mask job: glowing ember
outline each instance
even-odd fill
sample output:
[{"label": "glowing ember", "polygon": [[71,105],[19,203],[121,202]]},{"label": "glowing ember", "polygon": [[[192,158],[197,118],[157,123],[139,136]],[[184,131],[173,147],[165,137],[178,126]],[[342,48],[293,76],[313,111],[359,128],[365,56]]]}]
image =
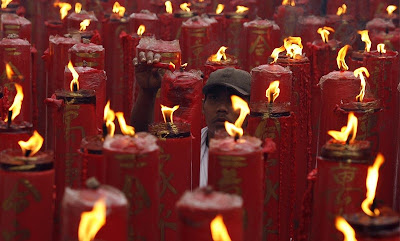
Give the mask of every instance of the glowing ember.
[{"label": "glowing ember", "polygon": [[340,217],[336,217],[335,224],[336,228],[344,234],[344,241],[357,241],[357,239],[355,237],[355,232],[354,230],[348,223],[344,218]]},{"label": "glowing ember", "polygon": [[337,63],[339,70],[347,70],[349,69],[345,61],[345,59],[348,49],[350,46],[351,45],[346,45],[340,49],[338,53],[337,59]]},{"label": "glowing ember", "polygon": [[165,3],[166,11],[167,13],[172,14],[173,10],[172,4],[171,1],[166,1]]},{"label": "glowing ember", "polygon": [[42,136],[36,131],[35,130],[33,134],[28,141],[19,141],[18,144],[20,145],[22,152],[24,156],[32,156],[38,152],[41,148],[44,140]]},{"label": "glowing ember", "polygon": [[114,121],[115,119],[115,115],[114,111],[110,109],[110,101],[108,101],[104,109],[104,120],[107,130],[108,135],[112,137],[113,135],[114,137],[115,127]]},{"label": "glowing ember", "polygon": [[323,42],[326,43],[329,41],[329,36],[330,32],[335,32],[333,28],[324,26],[323,28],[319,28],[317,31],[321,36]]},{"label": "glowing ember", "polygon": [[135,135],[135,131],[134,127],[127,125],[125,120],[124,115],[122,112],[118,112],[114,114],[117,116],[117,117],[121,131],[124,135],[134,136]]},{"label": "glowing ember", "polygon": [[295,0],[283,0],[282,3],[282,5],[286,5],[295,6]]},{"label": "glowing ember", "polygon": [[75,13],[80,13],[82,9],[82,4],[80,3],[76,3],[75,6]]},{"label": "glowing ember", "polygon": [[393,13],[397,8],[397,6],[393,5],[389,5],[386,9],[386,10],[388,14],[388,15],[392,15]]},{"label": "glowing ember", "polygon": [[85,31],[86,29],[90,24],[91,20],[90,19],[87,19],[83,20],[80,24],[80,31]]},{"label": "glowing ember", "polygon": [[353,143],[356,137],[358,124],[358,120],[356,116],[355,116],[353,112],[350,112],[348,116],[348,121],[347,126],[342,127],[340,131],[336,131],[332,130],[328,131],[328,134],[332,136],[335,140],[348,143]]},{"label": "glowing ember", "polygon": [[371,207],[374,201],[378,179],[379,177],[379,169],[384,162],[384,158],[382,154],[378,152],[378,154],[373,165],[368,167],[368,172],[366,181],[366,185],[367,189],[366,198],[362,203],[361,205],[362,209],[367,215],[372,216],[378,216],[380,213],[378,209],[371,210]]},{"label": "glowing ember", "polygon": [[55,4],[54,2],[54,7],[60,7],[60,11],[61,19],[64,19],[68,14],[69,10],[71,10],[72,6],[68,3],[60,2],[56,2]]},{"label": "glowing ember", "polygon": [[168,122],[173,123],[173,115],[174,111],[176,111],[179,107],[179,105],[177,105],[172,108],[162,105],[161,106],[161,110],[165,124],[166,123]]},{"label": "glowing ember", "polygon": [[285,48],[286,47],[282,46],[279,48],[275,48],[272,53],[271,56],[273,59],[274,60],[270,63],[272,64],[276,62],[279,56],[279,53],[283,52],[284,50],[285,52]]},{"label": "glowing ember", "polygon": [[368,30],[364,30],[356,32],[361,35],[361,39],[364,43],[365,41],[365,50],[366,52],[370,52],[371,46],[371,41],[368,34]]},{"label": "glowing ember", "polygon": [[241,98],[235,95],[231,95],[232,106],[235,111],[240,111],[239,117],[238,118],[235,122],[234,124],[225,121],[225,128],[229,135],[236,137],[236,136],[241,137],[243,134],[243,129],[241,128],[244,121],[246,117],[250,112],[249,106],[248,105],[246,101],[245,101]]},{"label": "glowing ember", "polygon": [[6,68],[6,75],[8,79],[8,80],[12,80],[12,78],[14,74],[14,72],[11,67],[10,64],[6,63],[5,70]]},{"label": "glowing ember", "polygon": [[1,8],[3,9],[7,8],[8,4],[12,2],[12,0],[2,0],[1,3]]},{"label": "glowing ember", "polygon": [[223,5],[225,4],[218,4],[216,10],[216,14],[221,14],[223,11],[225,6]]},{"label": "glowing ember", "polygon": [[188,12],[190,12],[191,11],[189,7],[192,5],[189,3],[183,3],[181,4],[180,5],[181,10]]},{"label": "glowing ember", "polygon": [[236,9],[236,13],[244,13],[248,11],[250,9],[248,7],[242,6],[237,6]]},{"label": "glowing ember", "polygon": [[210,224],[210,227],[212,235],[213,241],[231,241],[231,239],[229,235],[226,227],[224,223],[223,218],[221,215],[217,215],[212,221]]},{"label": "glowing ember", "polygon": [[368,71],[365,67],[360,67],[354,71],[354,76],[356,77],[360,77],[361,83],[360,94],[356,96],[356,100],[361,103],[365,95],[365,89],[366,83],[365,78],[363,74],[365,74],[365,76],[369,77],[370,75]]},{"label": "glowing ember", "polygon": [[377,51],[382,54],[382,53],[386,53],[385,44],[381,43],[382,44],[378,44],[377,47]]},{"label": "glowing ember", "polygon": [[266,96],[268,100],[268,103],[273,103],[279,95],[280,92],[279,85],[280,82],[278,80],[270,83],[269,87],[266,91]]},{"label": "glowing ember", "polygon": [[211,61],[216,62],[220,62],[222,59],[225,60],[227,59],[225,52],[227,48],[228,47],[223,46],[221,47],[220,48],[217,53],[211,56]]},{"label": "glowing ember", "polygon": [[79,80],[78,82],[79,75],[74,68],[71,61],[70,60],[68,64],[68,68],[71,72],[73,77],[73,79],[70,83],[70,90],[73,91],[78,91],[79,89]]},{"label": "glowing ember", "polygon": [[142,36],[144,33],[146,29],[144,25],[140,25],[137,30],[137,32],[138,36]]},{"label": "glowing ember", "polygon": [[94,240],[95,237],[99,230],[105,225],[106,221],[106,204],[104,200],[100,198],[94,205],[92,211],[84,212],[81,214],[81,218],[78,230],[78,235],[79,241],[90,241]]},{"label": "glowing ember", "polygon": [[344,3],[342,6],[338,8],[336,15],[339,16],[340,16],[346,13],[347,9],[346,3],[345,5]]},{"label": "glowing ember", "polygon": [[[17,92],[12,105],[10,106],[8,110],[12,112],[11,120],[14,120],[20,113],[23,99],[24,99],[23,89],[21,85],[16,83],[15,82],[15,87]],[[8,117],[6,117],[5,122],[9,122]]]},{"label": "glowing ember", "polygon": [[301,56],[302,54],[303,45],[302,45],[301,41],[301,37],[289,37],[284,39],[284,46],[286,50],[287,54],[285,54],[291,58],[295,58],[297,55]]},{"label": "glowing ember", "polygon": [[121,6],[118,2],[115,2],[113,6],[113,10],[112,8],[113,13],[117,13],[120,17],[123,17],[124,15],[126,10],[125,7]]}]

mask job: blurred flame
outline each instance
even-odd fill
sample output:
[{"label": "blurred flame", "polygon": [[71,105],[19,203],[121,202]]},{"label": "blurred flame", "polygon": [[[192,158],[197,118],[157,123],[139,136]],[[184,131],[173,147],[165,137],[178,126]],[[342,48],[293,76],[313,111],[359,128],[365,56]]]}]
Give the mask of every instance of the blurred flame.
[{"label": "blurred flame", "polygon": [[56,2],[55,4],[54,2],[54,7],[60,7],[61,20],[62,19],[63,19],[68,15],[68,11],[71,10],[72,6],[68,3],[60,2]]},{"label": "blurred flame", "polygon": [[319,28],[317,31],[321,36],[323,42],[326,43],[329,41],[329,36],[330,32],[335,32],[335,30],[333,28],[324,26],[323,28]]},{"label": "blurred flame", "polygon": [[275,48],[272,53],[271,56],[274,60],[270,63],[272,64],[276,62],[279,56],[279,53],[283,52],[284,50],[285,52],[285,48],[286,47],[282,46],[279,48]]},{"label": "blurred flame", "polygon": [[12,2],[12,0],[2,0],[1,3],[1,8],[4,9],[8,6],[8,4]]},{"label": "blurred flame", "polygon": [[236,13],[244,13],[248,11],[250,9],[248,7],[242,6],[237,6],[236,9]]},{"label": "blurred flame", "polygon": [[170,62],[169,65],[173,66],[173,69],[175,69],[176,65],[174,63]]},{"label": "blurred flame", "polygon": [[115,114],[118,120],[121,131],[124,135],[134,136],[135,135],[135,131],[134,127],[127,125],[125,120],[123,112],[117,112]]},{"label": "blurred flame", "polygon": [[378,216],[380,213],[378,209],[372,210],[371,209],[375,196],[376,192],[377,184],[379,177],[379,169],[384,162],[384,158],[382,154],[378,152],[378,154],[373,165],[368,167],[368,172],[366,182],[367,191],[366,195],[366,199],[362,202],[361,206],[363,211],[369,216]]},{"label": "blurred flame", "polygon": [[213,241],[231,241],[231,239],[229,235],[226,227],[224,223],[223,218],[221,215],[217,215],[211,222],[210,225]]},{"label": "blurred flame", "polygon": [[185,69],[187,67],[188,63],[183,64],[181,65],[181,69]]},{"label": "blurred flame", "polygon": [[144,25],[140,25],[138,28],[137,33],[139,36],[142,36],[146,29]]},{"label": "blurred flame", "polygon": [[179,105],[177,105],[172,108],[162,105],[161,106],[161,110],[163,117],[165,123],[169,122],[173,123],[173,115],[174,111],[176,111],[179,107]]},{"label": "blurred flame", "polygon": [[386,10],[388,14],[388,15],[392,15],[393,13],[397,8],[397,6],[393,5],[389,5],[386,9]]},{"label": "blurred flame", "polygon": [[350,46],[351,45],[346,45],[340,49],[338,53],[337,59],[337,63],[339,70],[347,70],[349,69],[345,61],[345,56],[346,58],[347,51]]},{"label": "blurred flame", "polygon": [[84,19],[80,24],[80,31],[82,31],[86,30],[86,29],[90,24],[91,20],[89,19]]},{"label": "blurred flame", "polygon": [[335,140],[345,142],[347,142],[350,134],[351,134],[351,136],[350,143],[351,143],[355,140],[357,132],[358,123],[358,119],[357,118],[354,114],[353,112],[350,112],[348,116],[348,121],[347,126],[343,126],[341,129],[341,131],[337,131],[333,130],[328,131],[328,134],[332,136]]},{"label": "blurred flame", "polygon": [[82,4],[80,3],[76,3],[75,6],[75,13],[80,13],[82,9]]},{"label": "blurred flame", "polygon": [[342,4],[342,6],[338,8],[336,15],[340,16],[346,13],[347,9],[347,8],[346,4]]},{"label": "blurred flame", "polygon": [[74,68],[71,61],[70,60],[68,64],[68,68],[71,72],[73,77],[73,79],[70,83],[70,90],[73,91],[74,91],[74,85],[76,85],[78,91],[79,89],[79,80],[78,82],[79,75]]},{"label": "blurred flame", "polygon": [[225,52],[227,48],[228,47],[222,46],[217,52],[217,53],[211,56],[211,61],[216,62],[220,62],[222,59],[225,60],[227,59]]},{"label": "blurred flame", "polygon": [[348,223],[345,219],[339,216],[337,218],[336,216],[335,224],[336,228],[343,233],[344,237],[344,241],[357,241],[357,239],[355,237],[355,232],[354,230]]},{"label": "blurred flame", "polygon": [[190,6],[192,5],[189,3],[184,3],[180,4],[181,11],[182,10],[188,12],[190,12],[191,11],[189,7]]},{"label": "blurred flame", "polygon": [[238,118],[235,122],[234,124],[225,121],[225,128],[229,135],[234,136],[238,135],[240,138],[243,134],[243,129],[241,128],[244,121],[246,117],[250,112],[249,106],[248,105],[246,101],[239,97],[235,95],[231,95],[232,106],[235,111],[241,110]]},{"label": "blurred flame", "polygon": [[363,74],[365,74],[365,76],[369,77],[370,75],[368,71],[365,67],[360,67],[354,71],[354,76],[356,77],[360,77],[361,82],[361,86],[359,95],[356,96],[356,100],[361,103],[365,95],[365,89],[366,83],[365,78]]},{"label": "blurred flame", "polygon": [[286,50],[287,54],[285,54],[291,58],[295,58],[297,54],[298,55],[302,56],[302,52],[303,46],[301,42],[301,37],[291,37],[291,36],[284,39],[284,46]]},{"label": "blurred flame", "polygon": [[218,4],[216,10],[216,14],[221,14],[224,9],[225,5],[224,7],[224,4]]},{"label": "blurred flame", "polygon": [[283,0],[282,3],[282,5],[288,5],[295,6],[295,0]]},{"label": "blurred flame", "polygon": [[106,221],[106,205],[105,200],[101,199],[94,204],[92,211],[84,212],[81,215],[81,219],[79,225],[78,233],[79,241],[90,241],[94,240],[95,237],[98,232],[101,228],[101,227],[105,225]]},{"label": "blurred flame", "polygon": [[[23,99],[24,99],[23,89],[21,85],[16,83],[15,82],[15,87],[17,92],[14,98],[13,104],[10,106],[8,110],[13,112],[12,113],[11,120],[14,120],[20,113]],[[5,122],[8,122],[8,117],[6,117]]]},{"label": "blurred flame", "polygon": [[33,156],[35,154],[41,149],[43,142],[43,137],[36,131],[35,130],[33,134],[28,141],[18,141],[18,143],[20,146],[24,156],[25,156],[27,151],[30,151],[29,156]]},{"label": "blurred flame", "polygon": [[109,134],[112,138],[114,136],[115,128],[114,119],[115,121],[115,115],[114,111],[110,109],[110,101],[108,101],[104,109],[104,118],[105,124],[107,128],[108,136]]},{"label": "blurred flame", "polygon": [[11,67],[7,62],[5,67],[6,71],[6,75],[8,79],[8,80],[12,80],[12,78],[14,74],[14,72]]},{"label": "blurred flame", "polygon": [[117,13],[120,17],[123,17],[125,13],[126,10],[125,7],[121,6],[118,2],[115,2],[113,6],[113,13]]},{"label": "blurred flame", "polygon": [[272,82],[271,82],[268,89],[266,91],[266,96],[268,100],[268,103],[273,103],[279,95],[280,91],[279,85],[280,83],[281,82],[277,80]]},{"label": "blurred flame", "polygon": [[365,41],[365,50],[366,52],[370,52],[371,46],[371,41],[368,34],[368,30],[364,30],[356,32],[361,35],[361,39],[364,43]]},{"label": "blurred flame", "polygon": [[377,47],[377,51],[380,53],[386,53],[385,44],[381,43],[382,44],[378,44]]},{"label": "blurred flame", "polygon": [[171,1],[166,1],[165,3],[166,11],[167,13],[172,14],[173,10],[172,4]]}]

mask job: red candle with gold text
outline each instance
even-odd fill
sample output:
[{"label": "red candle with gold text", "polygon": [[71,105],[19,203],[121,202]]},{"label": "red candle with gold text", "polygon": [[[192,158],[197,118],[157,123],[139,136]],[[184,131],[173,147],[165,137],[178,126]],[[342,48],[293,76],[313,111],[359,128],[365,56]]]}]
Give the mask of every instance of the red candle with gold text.
[{"label": "red candle with gold text", "polygon": [[103,46],[92,43],[90,43],[87,39],[83,39],[83,43],[77,43],[70,48],[68,52],[69,52],[70,58],[74,66],[76,66],[83,67],[81,66],[91,67],[100,70],[104,70],[105,56],[105,51]]},{"label": "red candle with gold text", "polygon": [[157,138],[150,134],[142,132],[133,136],[125,135],[116,135],[113,137],[107,137],[104,143],[103,152],[105,157],[107,170],[106,175],[106,183],[115,187],[123,191],[128,200],[130,207],[129,211],[128,240],[159,240],[160,235],[159,230],[159,193],[160,195],[159,184],[160,177],[159,170],[159,148],[157,144]]},{"label": "red candle with gold text", "polygon": [[180,39],[181,33],[181,27],[183,22],[196,15],[196,14],[191,11],[188,3],[182,3],[180,6],[181,10],[179,10],[173,13],[172,5],[170,1],[165,2],[166,9],[166,13],[159,15],[161,28],[160,29],[160,38],[163,40],[167,40],[172,41],[170,40]]},{"label": "red candle with gold text", "polygon": [[44,139],[35,131],[33,135],[28,141],[20,140],[20,144],[22,151],[17,149],[10,149],[0,152],[0,200],[2,204],[2,209],[0,213],[0,223],[3,234],[0,239],[3,241],[28,239],[34,241],[52,241],[53,215],[53,190],[54,180],[53,153],[49,152],[39,152]]},{"label": "red candle with gold text", "polygon": [[75,33],[79,31],[83,30],[82,27],[81,23],[85,20],[89,20],[90,21],[86,21],[89,23],[85,29],[87,31],[93,31],[98,29],[97,24],[98,26],[98,21],[96,17],[93,12],[88,12],[84,10],[83,10],[79,12],[73,12],[69,14],[66,18],[66,23],[67,31],[70,33]]},{"label": "red candle with gold text", "polygon": [[281,33],[283,38],[295,35],[298,22],[299,22],[299,18],[304,15],[304,9],[298,6],[296,6],[295,0],[283,0],[281,5],[275,9],[275,12],[273,16],[275,21],[281,29]]},{"label": "red candle with gold text", "polygon": [[23,17],[19,16],[15,14],[1,14],[1,25],[2,37],[6,37],[10,34],[17,34],[21,39],[25,39],[30,42],[31,42],[31,35],[32,25],[30,21]]},{"label": "red candle with gold text", "polygon": [[203,84],[205,85],[211,73],[219,69],[228,68],[228,67],[235,68],[239,68],[237,58],[232,55],[226,54],[227,47],[223,46],[221,46],[219,50],[214,54],[209,57],[206,62],[204,67],[204,71]]},{"label": "red candle with gold text", "polygon": [[[197,189],[192,192],[188,191],[184,193],[180,199],[176,204],[176,208],[179,216],[178,229],[178,241],[184,241],[188,240],[195,241],[204,241],[213,240],[212,237],[226,237],[222,241],[230,240],[235,241],[240,241],[244,240],[243,233],[243,218],[244,214],[243,209],[243,201],[241,197],[237,195],[213,191],[210,187],[201,189]],[[222,218],[223,221],[223,225],[220,224],[216,226],[219,226],[225,227],[220,229],[224,233],[216,233],[211,226],[215,226],[214,220],[219,216],[217,220]],[[227,236],[231,239],[226,239]]]},{"label": "red candle with gold text", "polygon": [[144,25],[146,27],[146,31],[153,34],[157,37],[159,36],[159,30],[160,28],[159,23],[160,25],[159,20],[156,14],[152,13],[147,10],[142,10],[141,12],[137,13],[132,13],[129,17],[129,33],[135,33],[139,27],[140,25]]}]

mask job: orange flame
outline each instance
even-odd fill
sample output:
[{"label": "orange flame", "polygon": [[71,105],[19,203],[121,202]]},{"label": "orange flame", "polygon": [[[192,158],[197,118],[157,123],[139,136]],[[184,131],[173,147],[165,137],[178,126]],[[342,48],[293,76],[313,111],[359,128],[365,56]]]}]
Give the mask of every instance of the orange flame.
[{"label": "orange flame", "polygon": [[231,95],[232,106],[235,111],[240,111],[239,117],[238,118],[235,122],[234,124],[225,121],[225,128],[229,135],[233,136],[233,137],[237,136],[241,137],[243,134],[243,129],[241,128],[244,121],[246,117],[250,112],[249,106],[248,105],[246,101],[245,101],[241,98],[235,95]]},{"label": "orange flame", "polygon": [[173,123],[173,115],[174,111],[176,111],[179,107],[179,105],[177,105],[172,108],[162,105],[161,106],[161,110],[163,117],[165,123],[169,122]]},{"label": "orange flame", "polygon": [[75,13],[80,13],[82,9],[82,4],[80,3],[76,3],[75,6]]},{"label": "orange flame", "polygon": [[188,12],[190,12],[191,11],[189,7],[192,5],[189,3],[183,3],[181,4],[180,5],[181,10]]},{"label": "orange flame", "polygon": [[380,53],[386,53],[385,44],[381,43],[382,44],[378,44],[377,47],[377,51]]},{"label": "orange flame", "polygon": [[364,30],[356,32],[361,35],[361,39],[364,43],[365,41],[365,50],[366,52],[370,52],[371,46],[371,41],[368,34],[368,30]]},{"label": "orange flame", "polygon": [[181,65],[181,69],[185,69],[188,65],[188,63],[183,64]]},{"label": "orange flame", "polygon": [[218,4],[216,10],[216,14],[221,14],[223,11],[225,7],[224,4]]},{"label": "orange flame", "polygon": [[236,9],[236,13],[244,13],[248,11],[250,9],[248,7],[242,6],[237,6]]},{"label": "orange flame", "polygon": [[113,6],[113,13],[117,13],[120,17],[123,17],[125,13],[126,9],[126,8],[122,6],[117,2],[115,2]]},{"label": "orange flame", "polygon": [[337,218],[336,216],[335,224],[336,228],[344,234],[344,241],[357,241],[357,239],[355,237],[355,232],[354,230],[348,223],[345,219],[339,216]]},{"label": "orange flame", "polygon": [[[9,107],[9,111],[13,111],[12,112],[11,120],[14,120],[20,113],[23,99],[24,99],[23,89],[21,85],[16,83],[15,82],[15,87],[17,92],[14,98],[13,104]],[[6,117],[5,122],[8,122],[8,117]]]},{"label": "orange flame", "polygon": [[302,52],[303,46],[301,42],[301,37],[288,37],[284,39],[284,46],[286,50],[287,54],[285,54],[291,58],[295,58],[297,54],[298,55],[302,56]]},{"label": "orange flame", "polygon": [[282,5],[286,5],[295,6],[295,0],[283,0],[282,3]]},{"label": "orange flame", "polygon": [[335,30],[333,28],[324,26],[323,28],[319,28],[317,31],[321,36],[323,42],[326,43],[329,41],[329,36],[330,32],[335,32]]},{"label": "orange flame", "polygon": [[104,118],[105,124],[107,128],[108,135],[112,137],[114,136],[115,128],[114,119],[115,121],[115,115],[114,111],[110,109],[110,101],[108,101],[104,109]]},{"label": "orange flame", "polygon": [[170,62],[169,65],[171,65],[173,68],[174,70],[176,66],[174,63]]},{"label": "orange flame", "polygon": [[217,53],[211,56],[211,61],[216,62],[220,62],[222,59],[225,60],[227,59],[225,52],[227,48],[228,47],[222,46],[217,52]]},{"label": "orange flame", "polygon": [[36,131],[35,130],[33,134],[28,141],[18,141],[19,146],[20,145],[22,152],[24,156],[32,156],[38,152],[41,148],[43,143],[43,137]]},{"label": "orange flame", "polygon": [[339,16],[340,16],[346,13],[347,9],[347,5],[346,4],[342,4],[342,6],[338,8],[336,15]]},{"label": "orange flame", "polygon": [[101,199],[94,204],[92,211],[84,212],[81,214],[81,218],[79,226],[78,233],[79,241],[90,241],[94,240],[95,237],[98,232],[101,228],[101,227],[105,225],[106,221],[106,204],[105,200]]},{"label": "orange flame", "polygon": [[346,45],[340,49],[338,53],[337,59],[337,63],[339,70],[347,70],[349,69],[345,61],[345,59],[348,49],[350,46],[351,45]]},{"label": "orange flame", "polygon": [[368,71],[365,67],[360,67],[354,71],[354,76],[356,77],[360,77],[361,82],[361,86],[359,95],[356,96],[356,100],[361,103],[365,95],[365,89],[366,83],[365,78],[363,74],[365,74],[365,76],[369,77],[370,75]]},{"label": "orange flame", "polygon": [[224,223],[223,218],[221,215],[217,215],[211,222],[210,225],[213,241],[231,241],[231,239],[229,235],[226,227]]},{"label": "orange flame", "polygon": [[7,8],[8,4],[12,2],[12,0],[2,0],[1,3],[1,8],[3,9]]},{"label": "orange flame", "polygon": [[165,3],[166,11],[167,13],[172,14],[173,13],[173,9],[171,1],[166,1]]},{"label": "orange flame", "polygon": [[138,36],[142,36],[144,33],[146,29],[144,25],[140,25],[137,30],[137,34]]},{"label": "orange flame", "polygon": [[[358,123],[358,119],[357,118],[354,114],[353,112],[350,112],[348,116],[348,121],[347,126],[343,126],[341,129],[341,131],[336,131],[332,130],[328,131],[328,134],[332,136],[335,140],[348,143],[347,142],[351,143],[355,140],[357,132]],[[349,142],[349,137],[351,134],[351,138]]]},{"label": "orange flame", "polygon": [[379,177],[379,169],[384,162],[384,158],[382,154],[378,152],[378,154],[373,165],[368,167],[368,172],[366,182],[367,191],[366,195],[366,199],[362,202],[361,206],[363,211],[369,216],[377,216],[381,213],[378,209],[372,210],[371,209],[375,196],[376,192],[377,184]]},{"label": "orange flame", "polygon": [[127,125],[125,120],[124,115],[122,112],[118,112],[114,114],[117,116],[117,117],[121,131],[124,135],[134,136],[135,135],[135,131],[134,127]]},{"label": "orange flame", "polygon": [[268,103],[273,103],[279,95],[280,91],[279,85],[280,81],[276,80],[276,81],[271,82],[268,89],[266,91],[266,96],[268,100]]},{"label": "orange flame", "polygon": [[70,83],[70,89],[71,91],[75,91],[79,90],[79,80],[78,82],[79,75],[74,68],[71,61],[70,60],[68,64],[68,68],[71,72],[73,77],[73,79]]},{"label": "orange flame", "polygon": [[279,48],[275,48],[272,53],[271,56],[273,59],[274,60],[270,63],[272,64],[276,62],[279,56],[279,53],[283,52],[284,50],[285,52],[285,48],[286,47],[282,46]]},{"label": "orange flame", "polygon": [[12,78],[14,74],[14,72],[11,67],[10,64],[6,63],[5,70],[6,68],[6,75],[8,79],[8,80],[12,80]]},{"label": "orange flame", "polygon": [[86,30],[86,29],[90,24],[91,20],[89,19],[84,19],[80,24],[80,31],[82,31]]},{"label": "orange flame", "polygon": [[397,6],[393,5],[389,5],[386,9],[386,10],[388,14],[388,15],[392,15],[393,13],[397,8]]},{"label": "orange flame", "polygon": [[54,7],[60,7],[60,11],[61,19],[63,19],[68,15],[68,11],[71,10],[72,6],[68,3],[60,2],[56,2],[55,4],[54,2]]}]

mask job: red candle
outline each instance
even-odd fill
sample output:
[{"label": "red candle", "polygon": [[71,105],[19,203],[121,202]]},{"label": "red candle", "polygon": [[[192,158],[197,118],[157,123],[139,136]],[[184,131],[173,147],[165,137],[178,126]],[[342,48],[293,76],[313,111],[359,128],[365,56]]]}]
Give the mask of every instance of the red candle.
[{"label": "red candle", "polygon": [[[224,29],[225,23],[225,18],[223,13],[208,13],[207,16],[209,17],[212,31],[211,29],[212,35],[211,35],[213,43],[215,44],[211,44],[211,48],[213,51],[219,48],[219,46],[223,45],[225,40],[225,33]],[[222,10],[219,11],[223,11],[223,8]]]},{"label": "red candle", "polygon": [[105,157],[107,170],[106,175],[106,183],[122,190],[127,198],[130,205],[128,231],[129,232],[128,239],[132,239],[159,240],[160,233],[159,232],[159,182],[160,178],[159,169],[159,146],[156,144],[157,138],[147,133],[137,133],[134,137],[117,135],[111,138],[106,138],[103,148],[103,152]]},{"label": "red candle", "polygon": [[333,0],[328,2],[326,10],[328,15],[339,15],[337,14],[341,11],[342,12],[341,15],[345,14],[348,15],[352,16],[355,18],[357,14],[358,8],[362,6],[363,4],[358,5],[357,2],[348,0]]},{"label": "red candle", "polygon": [[87,26],[85,31],[93,31],[98,29],[98,21],[94,13],[92,12],[87,12],[83,10],[78,13],[74,12],[73,12],[68,15],[66,19],[66,23],[67,29],[69,33],[74,33],[80,31],[81,27],[80,23],[86,19],[90,19],[90,24]]},{"label": "red candle", "polygon": [[27,122],[13,123],[9,128],[7,123],[0,120],[0,139],[3,141],[0,141],[0,151],[8,149],[17,149],[19,148],[18,141],[27,139],[31,136],[32,130],[32,124]]},{"label": "red candle", "polygon": [[371,40],[374,44],[373,49],[375,46],[375,44],[384,43],[386,44],[387,49],[395,51],[400,51],[400,28],[397,28],[393,31],[389,31],[388,33],[384,32],[374,33],[376,34],[371,34]]},{"label": "red candle", "polygon": [[[295,35],[296,30],[299,19],[304,13],[304,9],[293,4],[291,5],[280,5],[278,8],[277,7],[273,16],[275,21],[279,26],[281,30],[281,35],[282,37],[286,37]],[[294,3],[294,0],[289,1],[293,3]]]},{"label": "red candle", "polygon": [[70,58],[74,66],[82,66],[91,67],[100,70],[104,70],[105,55],[105,51],[103,46],[88,42],[85,39],[83,43],[77,43],[70,48],[68,52],[69,52]]},{"label": "red candle", "polygon": [[343,14],[339,15],[327,15],[326,18],[326,26],[329,26],[335,29],[334,38],[335,39],[344,44],[348,44],[352,45],[354,42],[357,36],[355,35],[357,34],[356,23],[354,16],[347,14]]},{"label": "red candle", "polygon": [[[305,48],[306,53],[308,51],[307,49],[309,45],[309,43],[313,43],[315,40],[320,39],[320,35],[317,31],[318,29],[323,27],[326,26],[326,19],[323,17],[316,16],[312,15],[308,16],[302,17],[299,20],[299,28],[296,32],[297,36],[301,36],[302,40],[302,41],[305,45],[306,49]],[[274,46],[278,46],[278,43],[277,45]]]},{"label": "red candle", "polygon": [[31,22],[25,18],[19,16],[15,14],[2,14],[1,17],[1,29],[3,37],[7,37],[10,34],[17,34],[21,39],[25,39],[29,42],[31,42]]},{"label": "red candle", "polygon": [[246,61],[245,60],[241,60],[241,51],[244,51],[244,48],[241,48],[241,44],[240,37],[243,32],[243,25],[244,23],[249,21],[247,17],[246,12],[242,13],[231,12],[225,14],[225,31],[226,35],[225,38],[226,46],[230,49],[230,53],[238,59],[238,63],[240,67],[243,67]]},{"label": "red candle", "polygon": [[[84,189],[72,189],[67,187],[65,193],[62,203],[62,237],[66,240],[78,240],[78,231],[82,213],[91,211],[98,200],[103,200],[106,204],[106,211],[105,224],[100,229],[96,235],[94,240],[113,240],[128,241],[128,202],[123,192],[113,187],[96,183],[97,184]],[[99,217],[95,219],[99,222]]]},{"label": "red candle", "polygon": [[204,189],[197,189],[192,192],[186,191],[177,203],[176,206],[179,217],[178,228],[178,241],[186,241],[184,240],[199,241],[212,240],[212,235],[210,225],[211,223],[217,215],[221,215],[229,236],[232,241],[240,241],[244,240],[243,233],[243,201],[241,197],[237,195],[228,194],[220,192],[216,192],[208,188]]},{"label": "red candle", "polygon": [[195,15],[191,12],[181,12],[173,14],[172,13],[172,8],[170,13],[164,13],[159,15],[160,23],[160,35],[159,35],[162,40],[167,40],[171,41],[172,40],[179,39],[180,36],[181,26],[184,21]]},{"label": "red candle", "polygon": [[63,36],[65,33],[66,35],[66,30],[62,21],[58,20],[47,20],[46,22],[45,20],[46,32],[45,39],[47,40],[51,36],[57,36],[55,35]]},{"label": "red candle", "polygon": [[371,35],[373,33],[386,32],[395,30],[395,26],[391,20],[389,20],[381,18],[375,18],[366,23],[366,29],[370,31]]},{"label": "red candle", "polygon": [[28,239],[34,241],[52,241],[53,215],[53,188],[54,182],[53,153],[39,152],[31,156],[26,156],[22,154],[21,150],[13,149],[9,149],[0,153],[0,200],[2,204],[2,210],[0,213],[0,224],[2,228],[3,235],[1,240],[15,240]]},{"label": "red candle", "polygon": [[139,27],[140,25],[144,25],[146,28],[146,32],[154,34],[157,38],[159,35],[159,30],[160,28],[159,23],[160,25],[159,20],[156,14],[148,11],[149,10],[143,10],[138,13],[132,13],[129,17],[129,32],[131,33],[135,33]]},{"label": "red candle", "polygon": [[[233,56],[225,53],[225,52],[227,48],[223,46],[222,46],[218,51],[217,53],[210,56],[207,60],[204,67],[204,69],[203,86],[206,83],[211,73],[219,69],[231,67],[232,68],[239,68],[237,59]],[[225,55],[226,59],[223,59]]]},{"label": "red candle", "polygon": [[81,145],[79,151],[78,151],[81,156],[82,170],[82,185],[85,183],[87,179],[91,177],[95,177],[99,182],[104,183],[105,181],[105,175],[106,169],[105,162],[102,150],[104,139],[104,137],[100,135],[95,135],[93,136],[87,136],[82,139]]}]

